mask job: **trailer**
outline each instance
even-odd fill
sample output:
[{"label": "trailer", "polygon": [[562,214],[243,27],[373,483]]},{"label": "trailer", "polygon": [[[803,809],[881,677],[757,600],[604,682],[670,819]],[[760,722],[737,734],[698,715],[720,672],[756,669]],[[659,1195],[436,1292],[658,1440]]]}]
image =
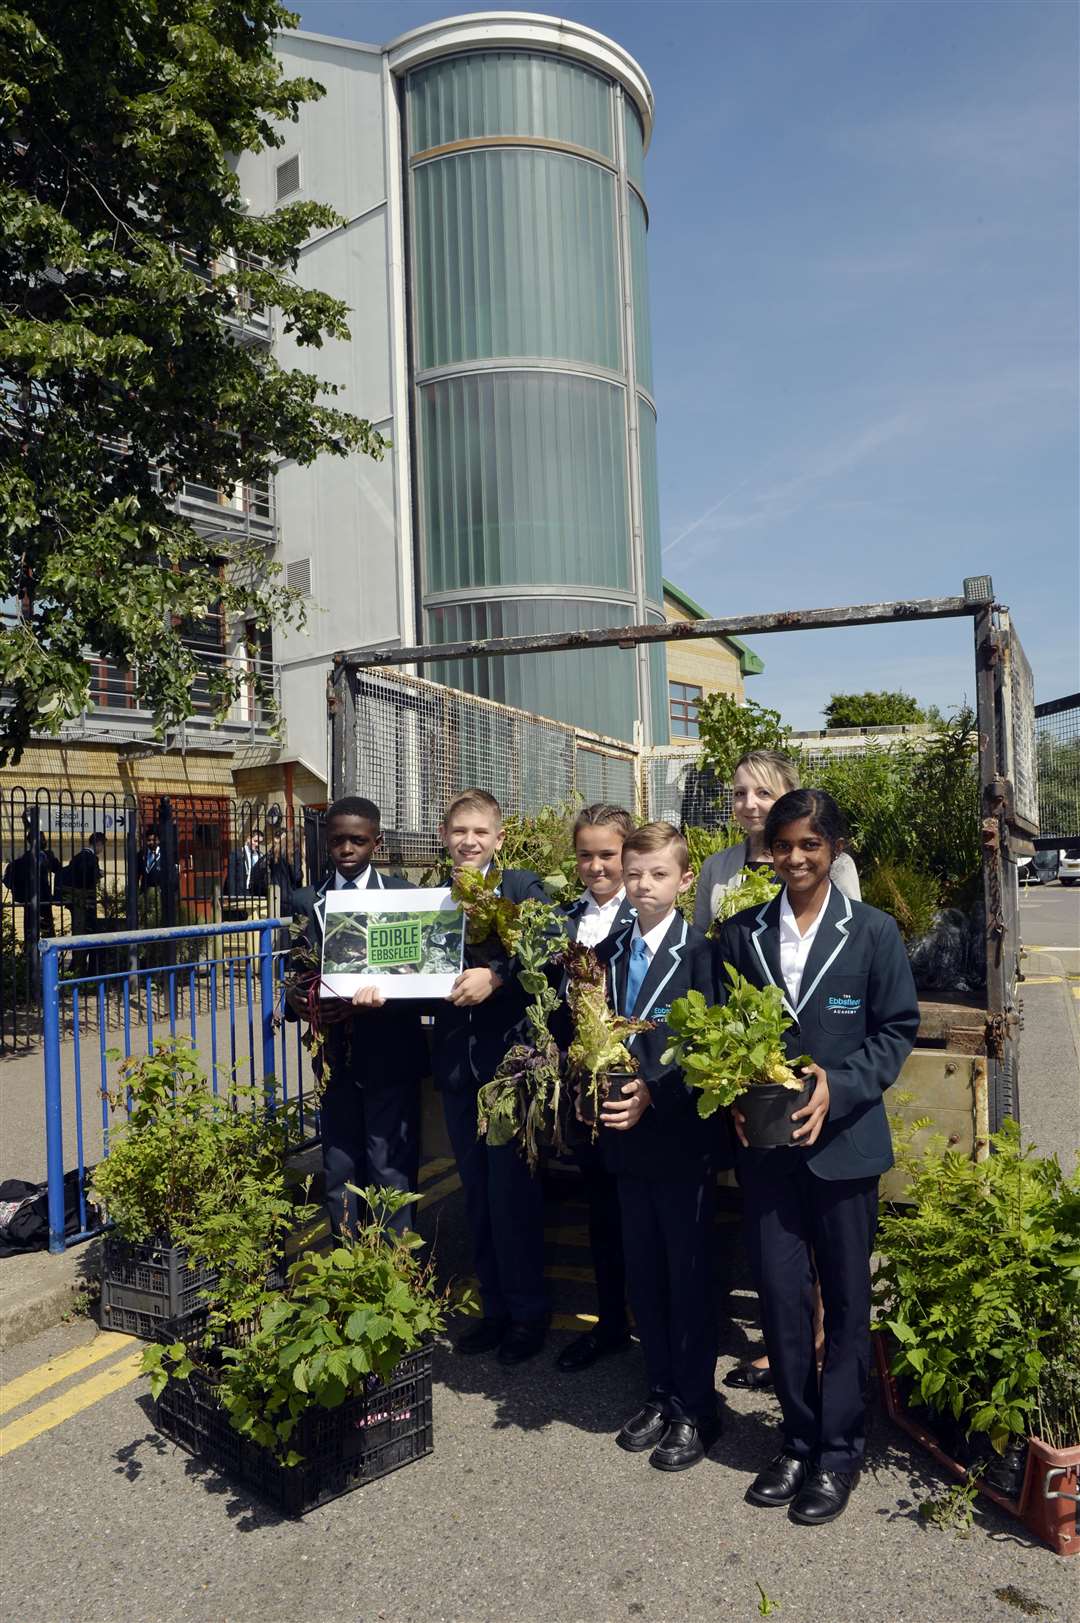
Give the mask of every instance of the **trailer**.
[{"label": "trailer", "polygon": [[757,637],[803,631],[951,619],[970,623],[975,682],[985,938],[985,997],[939,996],[923,1000],[920,1039],[900,1078],[897,1094],[909,1119],[931,1115],[935,1130],[977,1158],[987,1153],[990,1133],[1019,1112],[1020,1062],[1018,860],[1033,855],[1039,832],[1036,733],[1032,673],[1006,606],[995,601],[990,576],[965,578],[961,596],[805,609],[691,621],[400,647],[366,647],[337,653],[327,684],[332,794],[367,793],[381,804],[390,847],[402,864],[428,863],[438,851],[438,818],[451,793],[468,781],[489,785],[510,813],[527,814],[580,797],[621,800],[646,817],[667,815],[653,767],[672,752],[614,739],[426,681],[418,672],[433,662],[506,658],[717,637]]}]

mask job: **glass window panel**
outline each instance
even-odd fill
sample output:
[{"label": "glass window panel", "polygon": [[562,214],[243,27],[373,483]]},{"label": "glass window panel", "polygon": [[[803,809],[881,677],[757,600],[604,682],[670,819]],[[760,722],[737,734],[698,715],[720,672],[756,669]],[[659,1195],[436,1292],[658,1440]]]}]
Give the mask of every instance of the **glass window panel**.
[{"label": "glass window panel", "polygon": [[614,159],[612,119],[612,86],[607,79],[576,63],[533,52],[487,51],[434,62],[410,73],[406,79],[410,154],[457,141],[502,135],[531,136],[568,142]]},{"label": "glass window panel", "polygon": [[635,193],[629,191],[632,292],[634,311],[634,337],[637,383],[653,394],[653,374],[651,344],[651,323],[649,305],[647,255],[647,226],[644,206]]},{"label": "glass window panel", "polygon": [[468,152],[423,164],[412,173],[412,264],[416,297],[417,359],[419,370],[494,356],[564,358],[620,370],[621,354],[614,177],[594,164],[557,153],[523,149]]},{"label": "glass window panel", "polygon": [[638,411],[643,531],[645,566],[646,598],[650,603],[663,606],[661,539],[657,458],[657,432],[656,417],[647,403],[638,396]]},{"label": "glass window panel", "polygon": [[[631,742],[637,712],[634,653],[616,648],[515,656],[500,659],[435,662],[424,669],[431,680]],[[447,605],[427,610],[427,636],[433,642],[626,625],[634,619],[631,605],[567,599],[529,598],[521,600]]]},{"label": "glass window panel", "polygon": [[424,385],[418,391],[418,450],[421,473],[421,529],[427,593],[506,584],[585,585],[630,589],[629,524],[622,388],[599,379],[537,370],[447,377]]},{"label": "glass window panel", "polygon": [[642,123],[637,109],[624,92],[623,103],[623,114],[626,166],[629,177],[643,192],[644,189],[644,139]]}]

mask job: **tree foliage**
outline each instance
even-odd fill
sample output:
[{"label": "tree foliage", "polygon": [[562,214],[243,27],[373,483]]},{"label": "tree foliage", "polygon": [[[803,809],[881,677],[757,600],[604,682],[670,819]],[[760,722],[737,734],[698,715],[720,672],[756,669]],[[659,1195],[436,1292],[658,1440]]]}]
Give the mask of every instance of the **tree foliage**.
[{"label": "tree foliage", "polygon": [[745,754],[758,749],[787,750],[791,731],[782,723],[780,713],[750,700],[741,705],[727,693],[717,692],[703,699],[698,706],[698,719],[701,744],[701,764],[712,772],[721,784],[730,784],[738,760]]},{"label": "tree foliage", "polygon": [[918,704],[915,698],[901,691],[867,691],[862,693],[834,694],[823,711],[828,729],[914,724],[922,723],[935,718]]},{"label": "tree foliage", "polygon": [[16,609],[0,643],[0,682],[15,702],[4,716],[0,759],[18,758],[32,730],[54,731],[88,704],[90,651],[130,669],[137,702],[152,711],[160,731],[192,714],[196,678],[222,711],[245,677],[206,671],[182,638],[211,612],[265,626],[299,616],[298,598],[281,585],[263,548],[233,547],[228,557],[173,511],[173,500],[187,480],[219,491],[265,480],[281,458],[309,465],[321,453],[381,455],[384,443],[370,424],[328,403],[335,390],[307,371],[285,369],[261,349],[237,342],[235,319],[249,306],[277,308],[279,330],[304,347],[348,337],[344,304],[293,279],[300,248],[313,230],[338,223],[332,209],[314,202],[292,203],[263,218],[247,212],[231,158],[283,144],[278,126],[323,91],[310,79],[284,79],[272,51],[273,34],[297,21],[277,0],[94,0],[27,0],[16,9],[0,2],[0,514],[5,600]]}]

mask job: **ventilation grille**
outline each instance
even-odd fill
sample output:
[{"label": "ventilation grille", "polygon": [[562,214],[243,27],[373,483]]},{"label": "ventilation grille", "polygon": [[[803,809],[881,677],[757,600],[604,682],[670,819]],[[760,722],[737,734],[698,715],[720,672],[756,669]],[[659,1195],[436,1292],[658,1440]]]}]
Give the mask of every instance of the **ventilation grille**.
[{"label": "ventilation grille", "polygon": [[310,556],[290,561],[286,566],[286,582],[288,587],[301,593],[306,596],[311,594],[311,586],[312,576]]},{"label": "ventilation grille", "polygon": [[277,165],[276,171],[276,198],[278,202],[290,195],[300,190],[300,158],[297,154]]}]

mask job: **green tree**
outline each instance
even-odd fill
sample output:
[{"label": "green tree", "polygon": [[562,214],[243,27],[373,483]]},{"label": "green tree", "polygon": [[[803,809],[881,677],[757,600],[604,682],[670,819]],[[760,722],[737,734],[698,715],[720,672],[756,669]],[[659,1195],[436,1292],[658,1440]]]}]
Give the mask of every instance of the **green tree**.
[{"label": "green tree", "polygon": [[901,691],[868,691],[863,693],[833,694],[823,713],[829,729],[922,723],[934,718],[911,696]]},{"label": "green tree", "polygon": [[787,750],[791,731],[782,723],[780,713],[749,700],[740,706],[728,693],[718,692],[704,698],[698,705],[698,720],[701,745],[700,765],[712,772],[720,783],[730,784],[737,762],[743,755],[757,749]]},{"label": "green tree", "polygon": [[284,588],[264,550],[232,547],[228,556],[174,513],[172,501],[186,480],[221,490],[265,480],[280,458],[308,464],[322,453],[380,455],[385,443],[369,424],[329,404],[335,388],[236,341],[229,320],[250,305],[277,308],[280,329],[304,346],[348,337],[343,303],[293,281],[299,249],[312,230],[338,223],[328,206],[299,202],[261,218],[247,213],[230,157],[283,144],[277,126],[323,92],[311,79],[284,80],[272,50],[273,34],[298,20],[275,0],[26,0],[15,9],[0,2],[0,512],[5,580],[0,594],[15,611],[0,640],[0,683],[13,700],[0,723],[0,760],[17,759],[33,730],[54,731],[88,704],[91,652],[129,668],[138,702],[152,711],[160,731],[192,714],[195,681],[222,712],[246,677],[205,669],[182,638],[210,613],[253,621],[258,628],[301,618],[297,596]]}]

